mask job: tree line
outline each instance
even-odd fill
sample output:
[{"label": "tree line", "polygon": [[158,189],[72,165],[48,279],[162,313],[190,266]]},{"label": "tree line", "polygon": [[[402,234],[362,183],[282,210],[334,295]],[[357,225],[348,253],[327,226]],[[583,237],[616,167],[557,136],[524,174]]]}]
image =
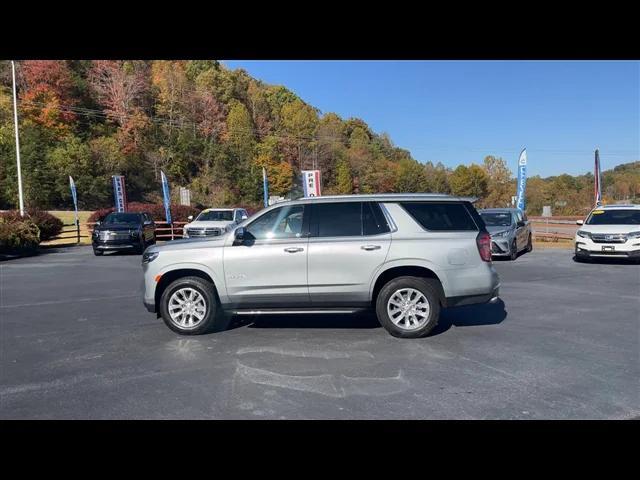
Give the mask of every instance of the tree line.
[{"label": "tree line", "polygon": [[[92,210],[112,206],[111,174],[125,175],[129,201],[160,202],[160,169],[166,173],[176,196],[178,186],[191,188],[193,203],[204,206],[242,206],[256,208],[262,203],[262,167],[267,170],[271,195],[301,196],[300,171],[308,169],[321,169],[323,194],[391,192],[431,192],[480,197],[479,206],[509,206],[517,185],[505,160],[488,154],[480,162],[449,168],[440,163],[420,163],[406,150],[395,146],[387,133],[375,133],[364,120],[320,112],[283,86],[264,84],[241,69],[231,70],[216,61],[207,61],[30,60],[17,63],[21,150],[25,203],[35,209],[71,208],[68,179],[71,174],[77,185],[80,208]],[[581,214],[593,204],[593,174],[528,179],[527,210],[532,214],[540,214],[543,205],[552,205],[555,214]],[[16,208],[17,191],[10,62],[0,63],[0,209]],[[603,173],[605,200],[637,200],[640,195],[640,161]]]}]

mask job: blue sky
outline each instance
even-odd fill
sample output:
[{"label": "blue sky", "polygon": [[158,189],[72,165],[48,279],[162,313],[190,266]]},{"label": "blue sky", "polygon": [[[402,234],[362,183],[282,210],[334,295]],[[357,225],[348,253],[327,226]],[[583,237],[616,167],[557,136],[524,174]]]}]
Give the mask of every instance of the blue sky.
[{"label": "blue sky", "polygon": [[599,147],[603,169],[640,159],[640,62],[532,61],[223,61],[229,68],[244,68],[251,75],[267,83],[284,85],[323,113],[334,112],[344,118],[357,117],[364,119],[376,133],[387,132],[397,146],[408,149],[418,161],[440,161],[450,167],[480,161],[488,154],[504,157],[514,174],[519,150],[527,148],[530,175],[582,174],[593,169],[593,149]]}]

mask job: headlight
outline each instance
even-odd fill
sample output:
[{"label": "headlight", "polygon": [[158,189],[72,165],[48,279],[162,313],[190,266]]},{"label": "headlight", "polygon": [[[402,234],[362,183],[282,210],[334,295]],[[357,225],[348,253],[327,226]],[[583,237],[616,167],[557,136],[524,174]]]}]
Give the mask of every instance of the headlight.
[{"label": "headlight", "polygon": [[142,262],[143,264],[152,262],[154,260],[158,257],[159,253],[160,252],[145,252],[142,257]]},{"label": "headlight", "polygon": [[627,234],[627,238],[630,239],[640,239],[640,231],[634,231],[636,232],[631,232]]},{"label": "headlight", "polygon": [[130,235],[133,239],[134,238],[138,237],[138,233],[139,234],[137,230],[130,230]]},{"label": "headlight", "polygon": [[577,235],[583,238],[590,238],[591,236],[589,232],[581,230],[576,231]]},{"label": "headlight", "polygon": [[510,232],[509,230],[505,230],[505,231],[495,233],[490,236],[494,237],[504,237],[508,236]]}]

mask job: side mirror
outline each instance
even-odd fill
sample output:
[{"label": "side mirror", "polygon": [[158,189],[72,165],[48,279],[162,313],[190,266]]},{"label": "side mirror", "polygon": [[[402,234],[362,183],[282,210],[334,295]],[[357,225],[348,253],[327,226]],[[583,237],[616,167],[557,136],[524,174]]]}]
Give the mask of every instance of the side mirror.
[{"label": "side mirror", "polygon": [[239,245],[243,244],[246,236],[246,229],[243,227],[239,227],[241,228],[237,228],[234,232],[234,240],[233,244],[235,245]]},{"label": "side mirror", "polygon": [[194,217],[192,216],[194,215],[190,215],[186,218],[190,221],[192,221]]},{"label": "side mirror", "polygon": [[149,220],[145,220],[147,221],[144,221],[144,225],[153,225],[153,221]]},{"label": "side mirror", "polygon": [[246,215],[242,215],[241,218],[241,220],[245,220],[249,217]]},{"label": "side mirror", "polygon": [[517,224],[518,227],[523,227],[525,226],[525,222],[523,221],[518,221]]},{"label": "side mirror", "polygon": [[577,220],[576,223],[578,225],[583,225],[584,223],[584,221],[582,220]]},{"label": "side mirror", "polygon": [[101,220],[100,222],[99,220],[95,222],[95,225],[98,226],[101,224]]}]

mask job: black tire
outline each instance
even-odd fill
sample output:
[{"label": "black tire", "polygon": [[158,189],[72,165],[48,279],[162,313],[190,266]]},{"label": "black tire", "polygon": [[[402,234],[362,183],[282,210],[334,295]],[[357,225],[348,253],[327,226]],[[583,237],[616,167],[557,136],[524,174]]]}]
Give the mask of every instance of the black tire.
[{"label": "black tire", "polygon": [[136,249],[136,253],[139,254],[143,254],[146,248],[147,248],[147,243],[146,245],[144,237],[142,237],[140,243],[140,244]]},{"label": "black tire", "polygon": [[[167,286],[163,292],[159,304],[160,313],[167,327],[173,331],[182,335],[198,335],[214,331],[220,331],[225,329],[228,322],[228,317],[224,315],[220,307],[218,298],[213,284],[199,277],[192,276],[188,276],[177,279]],[[206,305],[206,310],[204,318],[199,322],[195,328],[186,329],[181,327],[172,320],[168,310],[169,301],[174,293],[181,288],[190,287],[197,291],[204,297]]]},{"label": "black tire", "polygon": [[514,239],[511,246],[510,256],[510,260],[513,261],[515,261],[516,260],[518,256],[517,245],[516,239]]},{"label": "black tire", "polygon": [[530,234],[529,233],[527,246],[526,248],[526,252],[530,252],[533,250],[532,239],[532,235]]},{"label": "black tire", "polygon": [[104,252],[102,250],[98,250],[94,248],[93,251],[94,255],[97,256],[102,256]]},{"label": "black tire", "polygon": [[[376,301],[376,314],[380,323],[392,336],[402,338],[419,338],[428,335],[433,328],[437,325],[440,313],[441,293],[442,289],[440,284],[436,279],[407,276],[403,276],[391,280],[383,286],[378,295]],[[412,288],[422,293],[428,302],[430,307],[428,317],[426,323],[420,328],[413,330],[407,330],[396,325],[390,318],[387,309],[387,305],[392,295],[397,291],[404,288]]]}]

